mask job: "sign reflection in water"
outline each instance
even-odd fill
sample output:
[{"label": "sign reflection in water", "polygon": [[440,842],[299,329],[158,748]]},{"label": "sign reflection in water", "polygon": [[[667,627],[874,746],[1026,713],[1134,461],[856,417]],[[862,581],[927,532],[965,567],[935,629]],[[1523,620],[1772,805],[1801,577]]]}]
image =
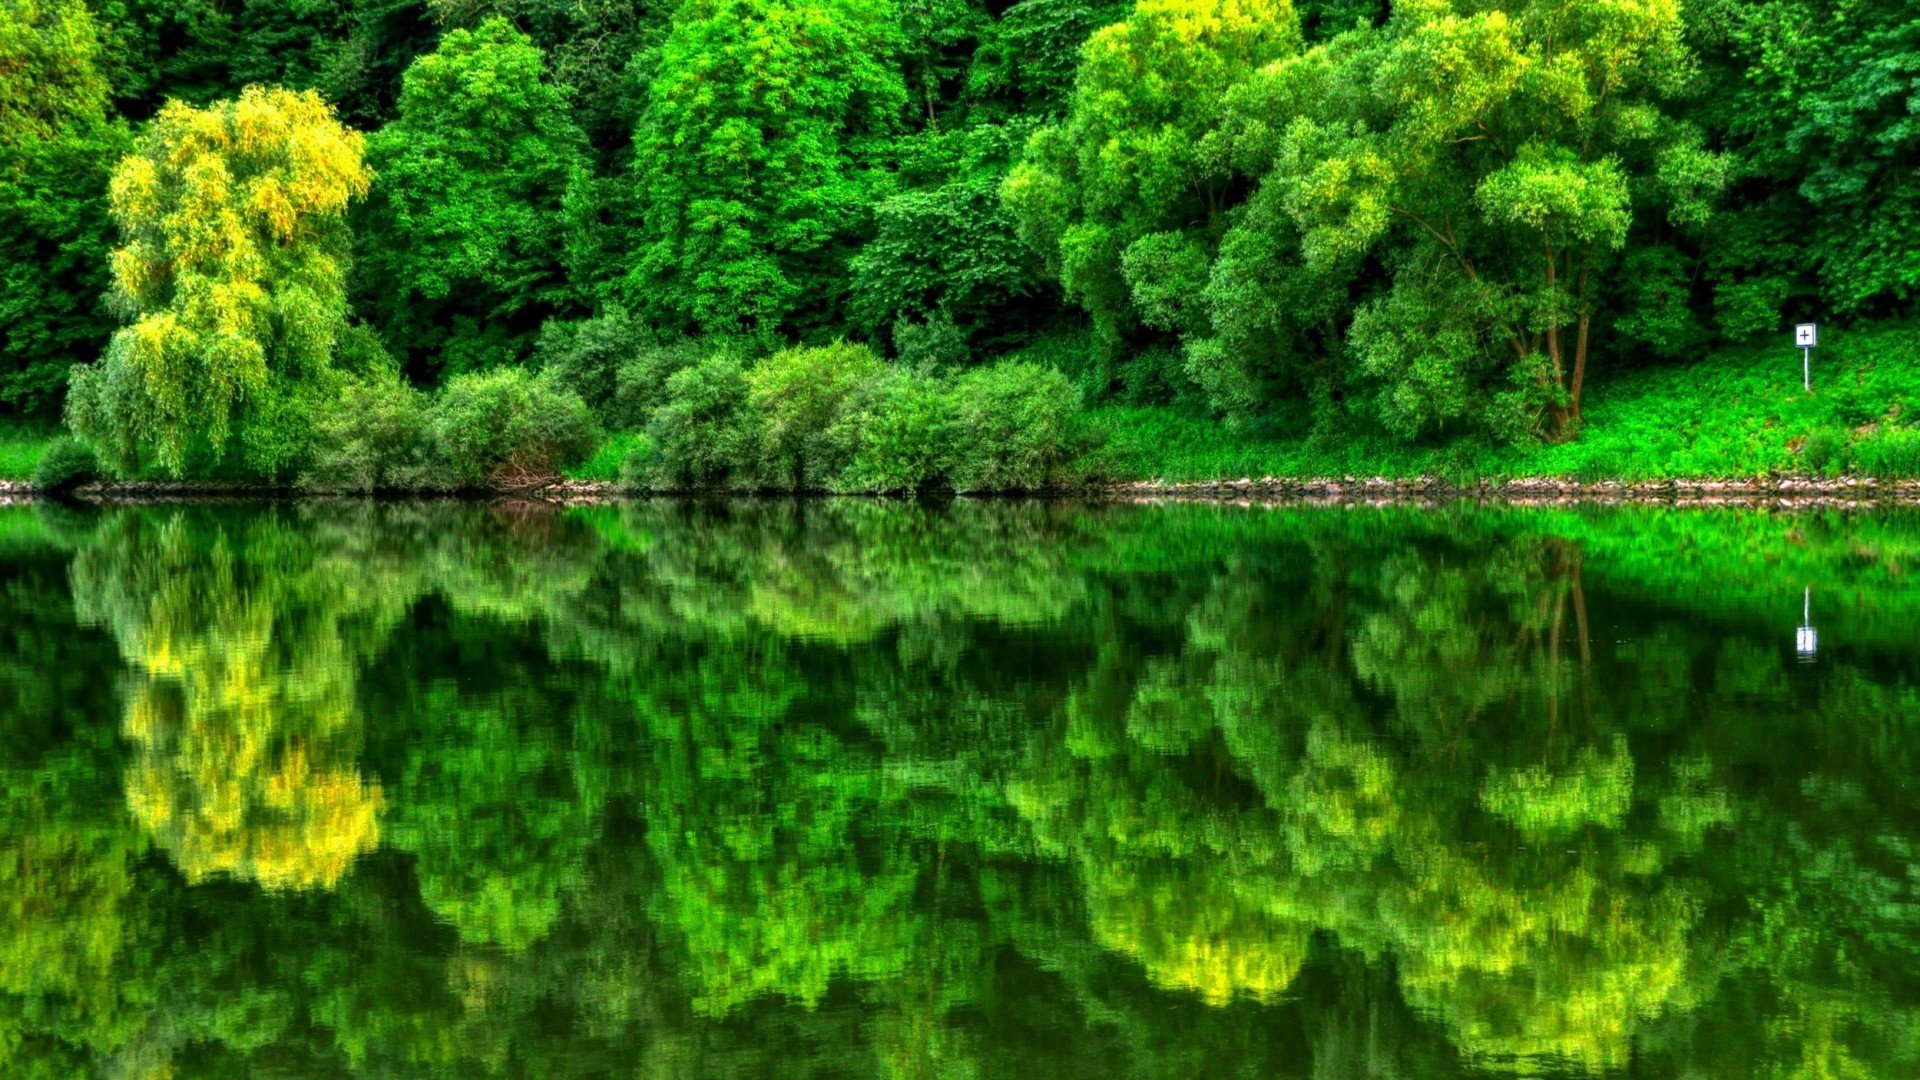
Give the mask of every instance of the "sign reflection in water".
[{"label": "sign reflection in water", "polygon": [[1809,586],[1803,594],[1803,617],[1801,625],[1796,629],[1796,653],[1801,662],[1811,662],[1816,659],[1818,644],[1818,636],[1816,628],[1812,624],[1810,610],[1810,598],[1811,590]]},{"label": "sign reflection in water", "polygon": [[[0,1048],[25,1075],[549,1076],[1313,1076],[1373,1074],[1914,1075],[1920,1071],[1920,666],[1910,628],[1920,609],[1920,523],[1911,515],[1805,516],[1674,510],[1304,509],[813,501],[547,509],[448,503],[0,512]],[[1782,573],[1823,588],[1823,627],[1849,647],[1791,678],[1775,612]]]}]

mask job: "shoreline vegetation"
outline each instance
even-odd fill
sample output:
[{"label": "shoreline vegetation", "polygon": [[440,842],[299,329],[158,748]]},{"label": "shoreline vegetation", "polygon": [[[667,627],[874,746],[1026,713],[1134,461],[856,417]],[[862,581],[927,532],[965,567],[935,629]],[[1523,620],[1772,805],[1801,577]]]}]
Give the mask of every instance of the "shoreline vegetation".
[{"label": "shoreline vegetation", "polygon": [[769,489],[642,489],[611,482],[557,478],[520,487],[446,491],[390,489],[366,493],[315,492],[290,485],[195,481],[106,481],[50,493],[27,481],[0,480],[0,500],[55,498],[104,504],[210,501],[378,499],[467,499],[584,504],[653,499],[838,499],[1015,498],[1147,502],[1235,502],[1280,505],[1436,505],[1464,500],[1511,505],[1657,505],[1690,507],[1861,508],[1883,505],[1920,505],[1920,480],[1883,481],[1871,477],[1776,477],[1739,480],[1584,481],[1535,476],[1461,484],[1434,477],[1255,478],[1186,482],[1144,481],[1104,482],[1052,489],[926,493]]},{"label": "shoreline vegetation", "polygon": [[[52,425],[0,424],[0,494],[80,488],[119,499],[207,494],[526,494],[568,498],[622,494],[779,495],[1041,494],[1180,497],[1600,499],[1910,499],[1920,488],[1920,434],[1901,422],[1920,408],[1920,332],[1901,324],[1834,333],[1813,394],[1777,378],[1787,365],[1776,342],[1731,348],[1687,369],[1653,367],[1625,374],[1588,411],[1583,437],[1569,443],[1408,445],[1388,440],[1327,441],[1284,436],[1269,426],[1226,426],[1203,412],[1163,405],[1072,406],[1075,390],[1060,373],[1039,365],[994,364],[969,373],[989,409],[963,410],[952,396],[953,380],[902,372],[858,346],[785,350],[738,372],[732,401],[658,404],[646,429],[622,428],[619,409],[594,410],[539,389],[554,377],[513,371],[462,383],[468,394],[446,394],[437,420],[418,392],[396,386],[398,405],[355,395],[342,403],[332,472],[273,482],[233,475],[176,479],[154,474],[108,479],[89,462],[47,475],[49,452],[73,441]],[[626,399],[667,392],[651,354],[600,373]],[[434,463],[436,433],[494,431],[505,448],[489,451],[470,438],[447,456],[492,463],[468,470]],[[678,367],[676,389],[700,397],[713,382],[694,365]],[[544,410],[561,418],[545,427],[513,419]]]},{"label": "shoreline vegetation", "polygon": [[[1920,479],[1920,275],[1912,184],[1920,11],[1902,0],[1716,0],[1710,5],[1559,0],[944,0],[931,9],[880,0],[485,1],[345,0],[321,10],[280,0],[179,11],[173,0],[23,0],[0,15],[0,475],[58,493],[108,481],[319,493],[530,491],[560,478],[640,491],[956,493],[1243,490],[1576,491],[1631,498],[1683,481],[1842,495]],[[1808,394],[1790,327],[1820,323]]]}]

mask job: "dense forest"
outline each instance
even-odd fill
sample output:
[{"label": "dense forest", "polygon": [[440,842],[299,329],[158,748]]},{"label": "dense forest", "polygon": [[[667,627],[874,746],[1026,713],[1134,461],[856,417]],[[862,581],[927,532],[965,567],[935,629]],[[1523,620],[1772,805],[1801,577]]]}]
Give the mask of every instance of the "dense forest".
[{"label": "dense forest", "polygon": [[588,461],[639,485],[881,489],[1038,487],[1098,471],[1113,425],[1178,415],[1234,438],[1284,438],[1319,447],[1553,447],[1579,443],[1612,385],[1653,371],[1703,386],[1802,319],[1879,329],[1853,393],[1806,429],[1746,437],[1737,463],[1874,464],[1889,472],[1920,470],[1920,437],[1901,417],[1920,387],[1856,388],[1915,369],[1909,330],[1920,261],[1920,8],[1882,0],[886,0],[0,0],[0,404],[25,420],[63,418],[75,437],[46,454],[55,479],[90,475],[252,477],[338,489],[474,486],[552,474]]}]

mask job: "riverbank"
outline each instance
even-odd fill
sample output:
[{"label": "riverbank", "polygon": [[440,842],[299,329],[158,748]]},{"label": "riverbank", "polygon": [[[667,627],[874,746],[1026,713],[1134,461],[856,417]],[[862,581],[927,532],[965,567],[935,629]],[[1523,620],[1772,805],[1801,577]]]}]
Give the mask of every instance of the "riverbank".
[{"label": "riverbank", "polygon": [[[1410,445],[1358,430],[1308,436],[1313,424],[1305,415],[1265,426],[1235,427],[1199,411],[1164,405],[1096,405],[1077,413],[1089,449],[1058,473],[1083,478],[1071,490],[1176,497],[1479,497],[1515,499],[1846,498],[1906,497],[1920,473],[1920,333],[1908,325],[1831,331],[1816,367],[1815,393],[1806,394],[1776,341],[1724,349],[1696,363],[1612,373],[1591,397],[1580,437],[1566,443],[1496,446],[1469,440]],[[635,431],[608,431],[598,438],[596,451],[567,473],[567,498],[615,494],[628,462],[660,452],[654,441]],[[0,493],[19,492],[58,433],[56,427],[0,425]],[[194,494],[287,494],[286,489],[229,483],[170,484],[141,481],[100,488],[118,498],[150,498]]]},{"label": "riverbank", "polygon": [[[1340,504],[1408,504],[1471,501],[1517,505],[1652,505],[1837,508],[1891,504],[1920,505],[1920,480],[1884,480],[1868,477],[1783,477],[1740,480],[1580,481],[1545,476],[1459,484],[1440,478],[1335,477],[1314,479],[1260,478],[1189,482],[1141,481],[1085,485],[1046,492],[975,493],[966,497],[1028,497],[1139,501],[1205,501]],[[330,499],[336,496],[306,492],[290,486],[224,482],[127,481],[84,485],[66,496],[82,502],[125,503]],[[792,498],[793,493],[773,491],[634,490],[612,482],[566,479],[498,491],[467,493],[467,497],[586,504],[653,498]],[[0,480],[0,502],[30,501],[46,497],[28,482]],[[821,493],[797,497],[889,498],[872,493]],[[446,493],[387,492],[389,498],[445,498]]]},{"label": "riverbank", "polygon": [[1235,428],[1195,412],[1160,406],[1113,406],[1090,409],[1087,418],[1102,446],[1100,468],[1115,479],[1190,483],[1245,477],[1383,477],[1400,481],[1439,476],[1459,486],[1530,482],[1528,478],[1605,482],[1766,480],[1775,477],[1861,477],[1890,480],[1920,477],[1920,430],[1911,425],[1920,413],[1920,332],[1905,324],[1828,331],[1814,362],[1814,393],[1802,390],[1799,354],[1774,338],[1719,350],[1695,362],[1604,373],[1591,391],[1579,437],[1565,443],[1498,446],[1467,440],[1413,445],[1357,430],[1322,432],[1320,439],[1306,437],[1312,420],[1304,414],[1270,427]]}]

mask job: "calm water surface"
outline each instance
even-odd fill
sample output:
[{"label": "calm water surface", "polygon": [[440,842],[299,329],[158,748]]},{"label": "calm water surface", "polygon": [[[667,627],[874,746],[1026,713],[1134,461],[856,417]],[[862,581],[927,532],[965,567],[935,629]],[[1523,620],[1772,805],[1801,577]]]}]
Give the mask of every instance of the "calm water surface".
[{"label": "calm water surface", "polygon": [[0,1075],[39,1077],[987,1077],[1914,1076],[1920,1055],[1920,514],[1763,514],[1709,510],[1334,509],[961,503],[940,507],[821,501],[570,509],[471,504],[0,510]]}]

